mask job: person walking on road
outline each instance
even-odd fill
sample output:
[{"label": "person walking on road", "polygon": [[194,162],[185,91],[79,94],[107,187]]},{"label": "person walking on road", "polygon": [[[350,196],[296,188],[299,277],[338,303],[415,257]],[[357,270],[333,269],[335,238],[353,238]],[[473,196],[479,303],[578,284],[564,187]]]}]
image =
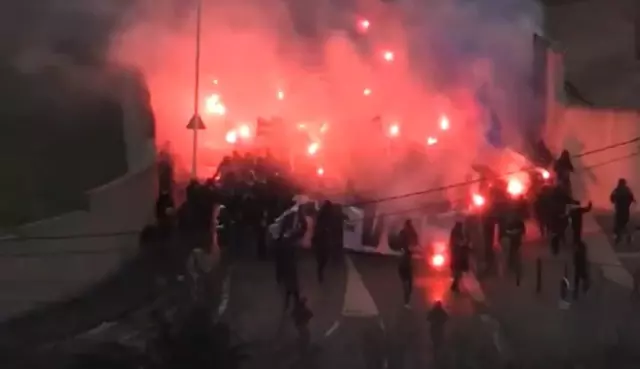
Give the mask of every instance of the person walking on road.
[{"label": "person walking on road", "polygon": [[571,227],[572,238],[572,242],[577,246],[582,242],[583,220],[584,214],[591,211],[592,207],[592,203],[590,200],[587,205],[588,206],[582,207],[579,203],[573,206],[570,205],[569,216]]},{"label": "person walking on road", "polygon": [[399,247],[402,253],[400,257],[399,266],[399,274],[403,289],[403,299],[405,308],[410,308],[410,303],[413,287],[413,277],[412,254],[412,250],[417,247],[419,242],[417,233],[410,219],[406,220],[402,230],[399,232],[397,240]]},{"label": "person walking on road", "polygon": [[463,223],[459,221],[457,221],[452,229],[449,242],[450,252],[452,259],[451,266],[453,277],[451,288],[451,291],[455,292],[459,292],[459,284],[463,274],[469,270],[469,259],[470,249],[468,237],[465,233]]},{"label": "person walking on road", "polygon": [[410,302],[412,293],[413,285],[413,276],[412,255],[412,251],[408,248],[403,248],[399,264],[398,269],[403,291],[403,300],[405,308],[410,308]]},{"label": "person walking on road", "polygon": [[630,206],[636,202],[634,195],[630,188],[628,187],[626,179],[619,179],[617,187],[612,192],[609,199],[614,206],[615,215],[614,213],[614,225],[615,241],[617,245],[624,237],[629,244],[631,240],[631,236],[628,231],[628,225],[630,218]]},{"label": "person walking on road", "polygon": [[510,213],[506,221],[505,232],[508,242],[508,257],[507,262],[508,268],[516,277],[518,281],[521,275],[521,249],[526,229],[524,222],[518,214],[514,213]]},{"label": "person walking on road", "polygon": [[324,271],[327,265],[329,257],[331,245],[331,229],[334,205],[328,200],[323,203],[318,212],[313,233],[312,242],[312,246],[315,256],[317,264],[317,276],[319,284],[324,282]]},{"label": "person walking on road", "polygon": [[427,318],[430,325],[429,328],[430,335],[436,357],[440,356],[442,347],[444,343],[445,337],[445,329],[449,316],[443,306],[442,301],[437,301],[429,312]]}]

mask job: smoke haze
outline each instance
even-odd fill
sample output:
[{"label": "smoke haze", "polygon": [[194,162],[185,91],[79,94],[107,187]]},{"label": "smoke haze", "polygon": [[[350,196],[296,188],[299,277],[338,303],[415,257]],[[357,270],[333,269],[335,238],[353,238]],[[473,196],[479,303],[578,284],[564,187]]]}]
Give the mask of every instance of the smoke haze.
[{"label": "smoke haze", "polygon": [[[532,63],[532,25],[538,16],[532,9],[510,0],[458,0],[381,2],[377,0],[244,0],[203,0],[201,79],[201,107],[209,94],[219,93],[228,111],[224,118],[202,115],[208,128],[201,136],[201,173],[215,165],[220,155],[229,149],[224,140],[225,132],[236,122],[255,122],[256,116],[282,116],[288,122],[330,122],[323,167],[366,184],[381,177],[379,172],[362,168],[380,168],[380,162],[396,155],[375,145],[377,139],[371,118],[381,116],[384,124],[400,123],[402,137],[424,149],[427,137],[436,135],[440,143],[428,148],[429,160],[403,171],[403,181],[387,188],[381,196],[408,192],[468,179],[470,165],[484,155],[485,116],[477,103],[476,94],[481,88],[500,117],[508,142],[518,145],[518,134],[526,119]],[[12,55],[12,62],[24,71],[33,71],[50,63],[67,64],[74,69],[85,60],[98,60],[133,66],[142,71],[149,86],[156,122],[158,143],[169,141],[183,166],[189,166],[192,134],[184,128],[193,112],[196,0],[78,1],[65,0],[23,1],[13,5],[14,13],[3,12],[6,30],[12,27],[21,40],[3,40],[1,47]],[[451,120],[451,130],[445,133],[438,131],[439,118],[444,114]],[[382,57],[386,50],[394,52],[394,62],[386,63]],[[358,28],[358,21],[371,21],[367,33]],[[363,96],[363,89],[371,89],[371,96]],[[285,93],[282,102],[277,97],[277,91]]]}]

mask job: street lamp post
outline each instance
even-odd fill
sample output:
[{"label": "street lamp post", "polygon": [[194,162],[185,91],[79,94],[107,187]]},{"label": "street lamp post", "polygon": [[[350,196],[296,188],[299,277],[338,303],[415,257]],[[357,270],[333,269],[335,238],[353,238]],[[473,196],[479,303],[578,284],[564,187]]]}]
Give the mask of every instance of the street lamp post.
[{"label": "street lamp post", "polygon": [[[202,4],[203,0],[197,0],[196,27],[196,38],[195,61],[194,102],[194,118],[199,119],[200,98],[199,94],[200,80],[201,32],[202,18]],[[192,138],[192,168],[191,175],[192,179],[197,179],[197,161],[198,139],[198,132],[200,128],[194,124],[192,128],[193,133]]]}]

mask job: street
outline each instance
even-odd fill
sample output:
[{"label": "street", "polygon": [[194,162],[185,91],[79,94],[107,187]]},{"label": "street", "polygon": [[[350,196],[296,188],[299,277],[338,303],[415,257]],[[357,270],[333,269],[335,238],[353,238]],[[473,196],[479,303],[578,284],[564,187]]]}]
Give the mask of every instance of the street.
[{"label": "street", "polygon": [[267,361],[272,368],[423,368],[433,366],[433,352],[428,330],[427,313],[430,305],[437,300],[442,300],[450,316],[447,338],[447,351],[444,356],[444,366],[454,368],[488,368],[497,366],[500,356],[492,337],[493,329],[478,313],[475,301],[464,292],[454,297],[449,294],[449,279],[446,272],[428,272],[418,259],[417,268],[416,288],[410,309],[404,308],[396,258],[351,254],[329,266],[322,286],[316,281],[315,262],[311,254],[302,254],[298,263],[302,293],[308,300],[314,316],[311,322],[312,348],[302,356],[296,345],[296,334],[289,314],[284,312],[283,296],[276,284],[273,263],[244,260],[237,263],[231,273],[228,308],[221,319],[228,322],[240,340],[250,345],[250,359],[245,368],[262,368]]}]

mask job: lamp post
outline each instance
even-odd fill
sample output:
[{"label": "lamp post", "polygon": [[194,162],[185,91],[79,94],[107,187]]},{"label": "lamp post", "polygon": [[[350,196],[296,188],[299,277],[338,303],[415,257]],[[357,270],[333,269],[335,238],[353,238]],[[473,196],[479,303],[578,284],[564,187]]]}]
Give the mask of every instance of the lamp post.
[{"label": "lamp post", "polygon": [[[194,102],[194,114],[192,120],[201,121],[199,116],[200,102],[199,90],[200,86],[200,65],[201,43],[202,8],[202,4],[203,0],[197,0],[196,27],[196,38],[195,61]],[[198,139],[198,131],[201,129],[198,124],[193,124],[191,128],[193,132],[192,137],[192,166],[191,175],[192,179],[197,179],[197,161]]]}]

